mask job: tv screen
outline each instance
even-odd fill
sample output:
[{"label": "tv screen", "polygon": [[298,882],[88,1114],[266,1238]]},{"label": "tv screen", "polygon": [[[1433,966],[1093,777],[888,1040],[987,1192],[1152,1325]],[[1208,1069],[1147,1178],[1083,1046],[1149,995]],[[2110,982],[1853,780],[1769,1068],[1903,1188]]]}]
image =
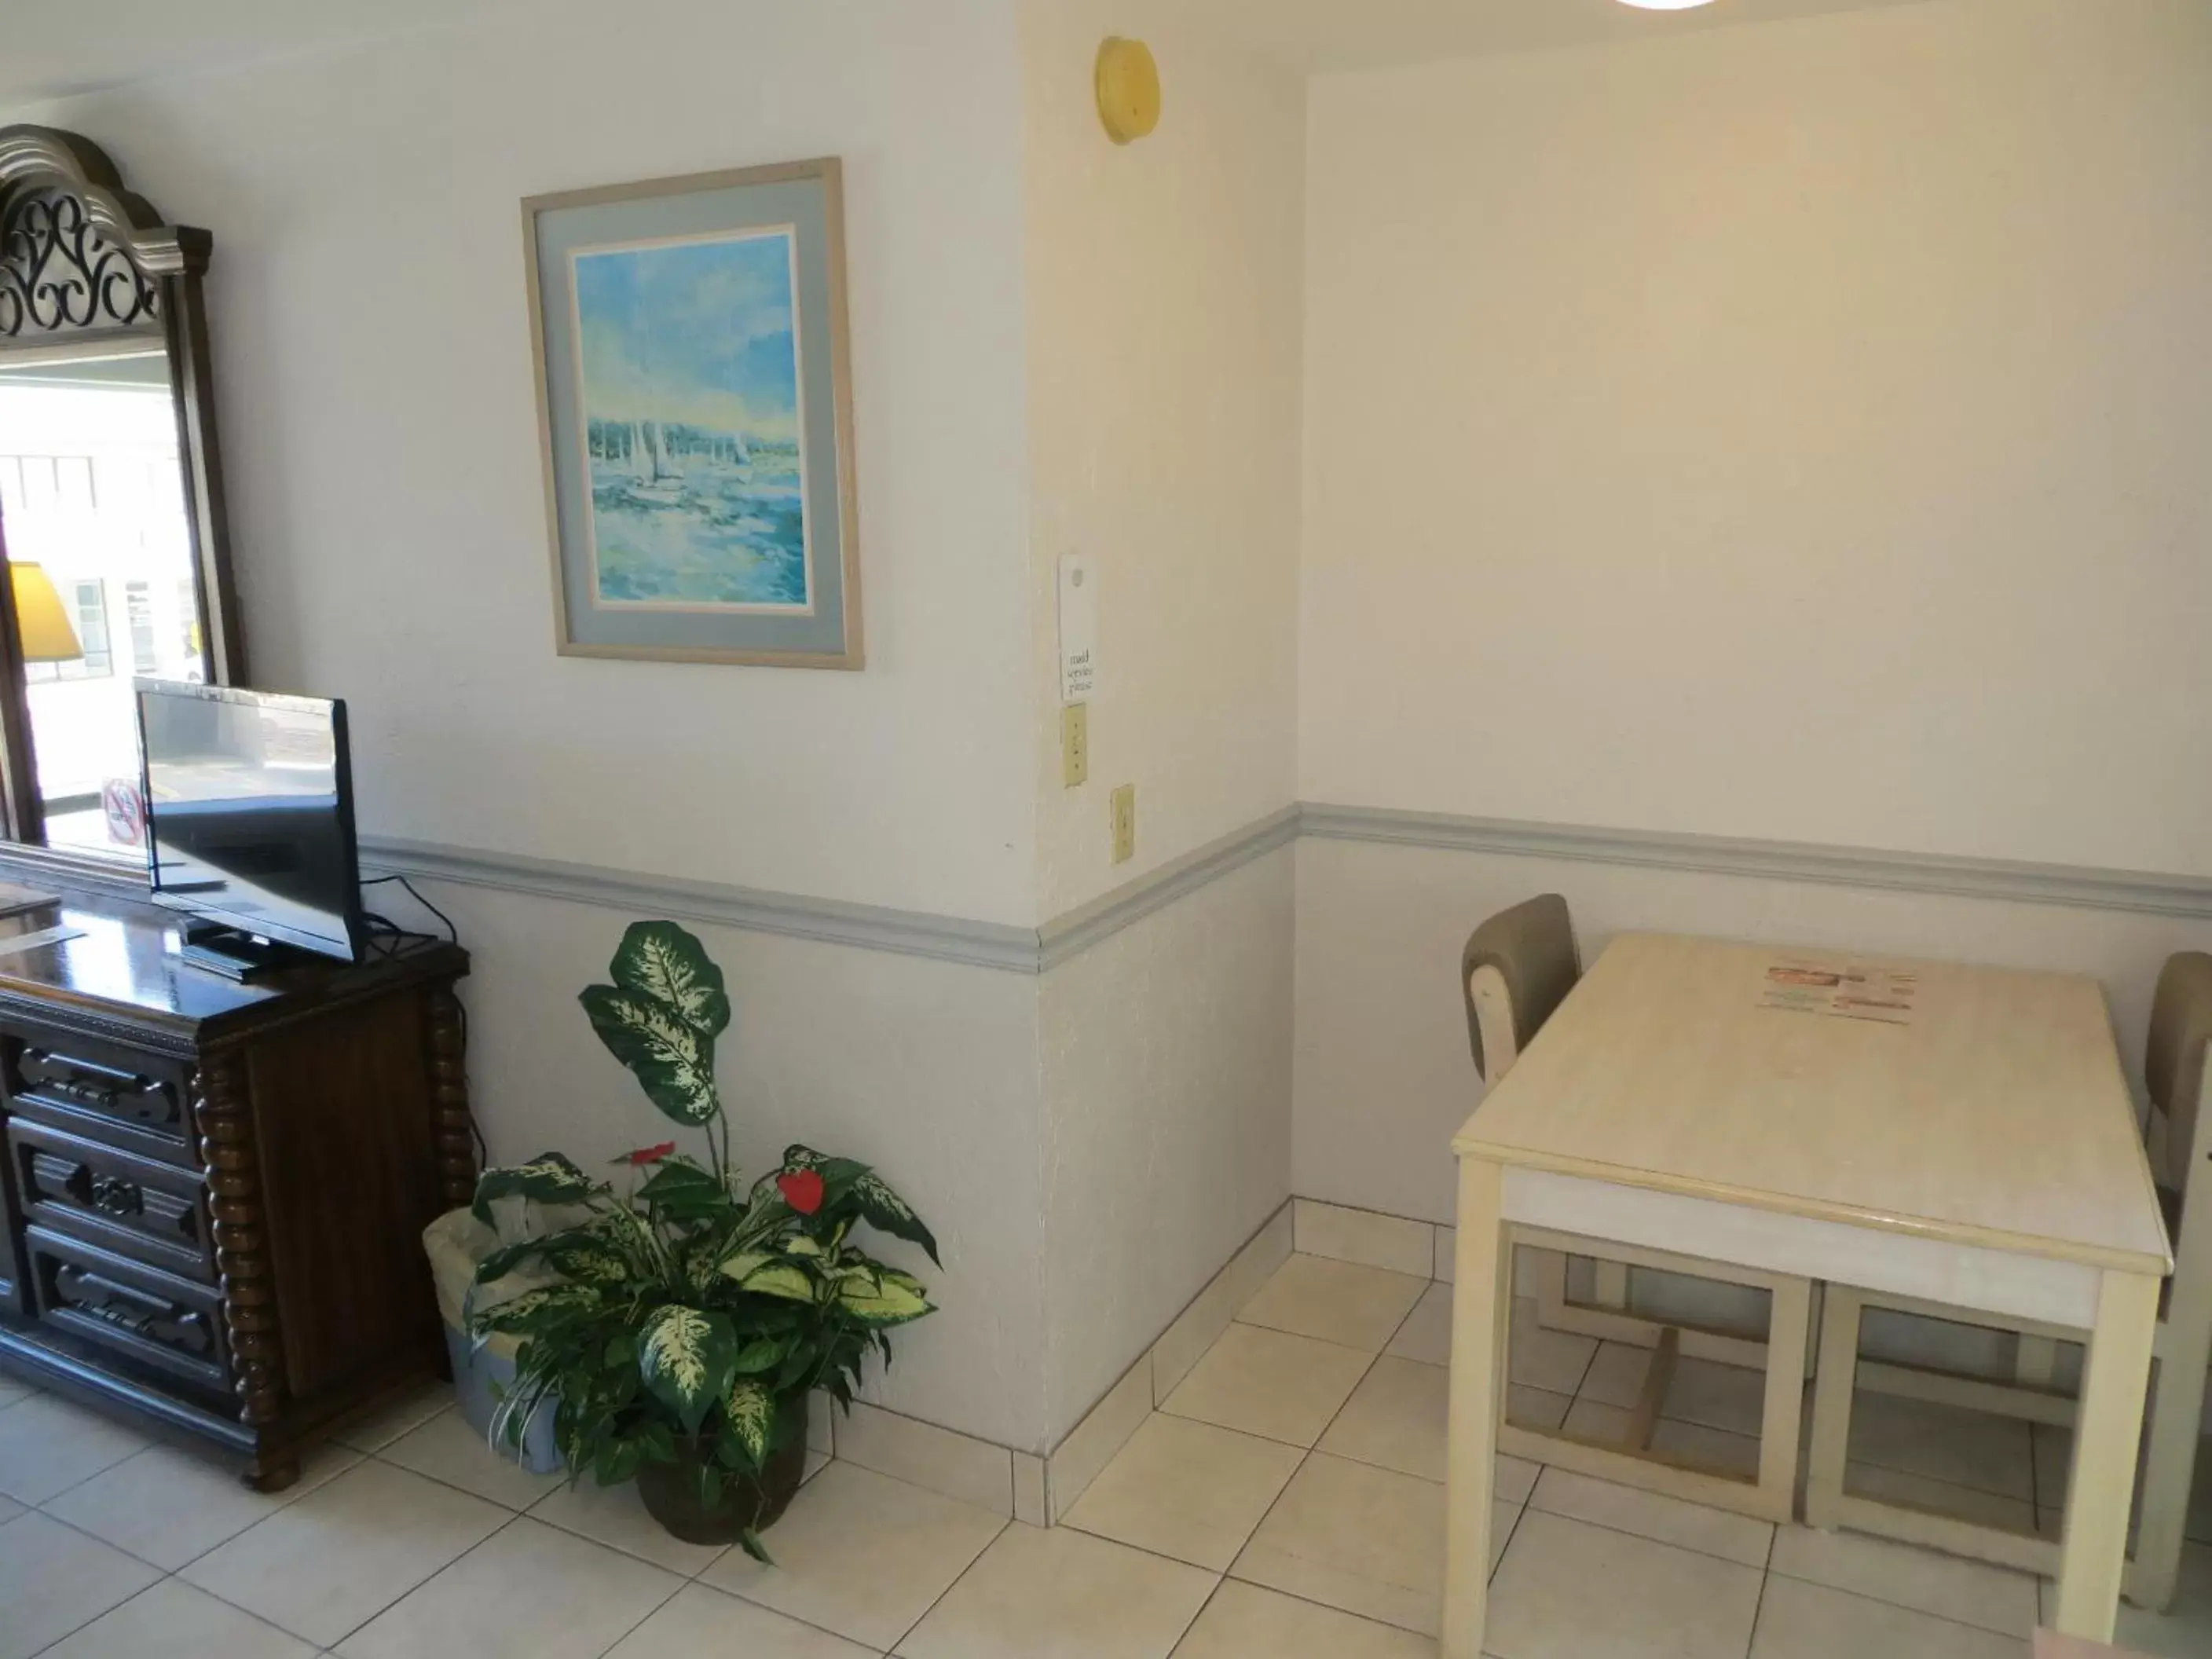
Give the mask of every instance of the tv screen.
[{"label": "tv screen", "polygon": [[157,901],[246,933],[347,960],[359,957],[362,930],[344,706],[342,702],[255,692],[235,688],[140,680],[137,689],[151,884]]}]

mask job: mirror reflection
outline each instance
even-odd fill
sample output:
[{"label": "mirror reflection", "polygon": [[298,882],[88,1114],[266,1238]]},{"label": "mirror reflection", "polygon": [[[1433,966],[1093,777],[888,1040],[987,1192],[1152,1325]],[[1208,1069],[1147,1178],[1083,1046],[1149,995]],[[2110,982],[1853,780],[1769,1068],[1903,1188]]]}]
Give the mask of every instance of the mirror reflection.
[{"label": "mirror reflection", "polygon": [[[139,858],[139,826],[130,820],[137,770],[133,677],[198,681],[207,678],[203,629],[167,355],[159,338],[10,354],[0,361],[0,508],[26,659],[27,710],[48,845]],[[125,785],[123,812],[104,811],[102,793],[112,782]]]}]

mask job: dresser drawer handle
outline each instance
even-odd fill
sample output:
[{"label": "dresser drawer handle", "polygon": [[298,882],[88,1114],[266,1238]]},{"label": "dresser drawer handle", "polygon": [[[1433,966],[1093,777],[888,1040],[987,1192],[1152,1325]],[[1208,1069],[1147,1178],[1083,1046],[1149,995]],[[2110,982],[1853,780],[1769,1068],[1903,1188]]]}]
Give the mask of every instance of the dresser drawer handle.
[{"label": "dresser drawer handle", "polygon": [[200,1356],[212,1353],[212,1331],[205,1313],[179,1307],[167,1299],[71,1264],[60,1267],[54,1282],[61,1300],[73,1310],[167,1346]]},{"label": "dresser drawer handle", "polygon": [[112,1216],[120,1218],[142,1214],[145,1207],[143,1189],[137,1183],[119,1176],[100,1176],[94,1178],[91,1183],[90,1200],[93,1206]]}]

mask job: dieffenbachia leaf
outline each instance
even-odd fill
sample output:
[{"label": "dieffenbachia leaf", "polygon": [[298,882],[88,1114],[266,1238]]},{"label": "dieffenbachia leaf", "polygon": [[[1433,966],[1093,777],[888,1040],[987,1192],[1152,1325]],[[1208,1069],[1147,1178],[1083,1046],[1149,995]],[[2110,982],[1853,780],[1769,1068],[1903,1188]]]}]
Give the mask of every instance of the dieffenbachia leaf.
[{"label": "dieffenbachia leaf", "polygon": [[730,1387],[738,1346],[734,1328],[726,1316],[671,1304],[653,1313],[640,1334],[639,1372],[647,1387],[677,1414],[687,1433],[696,1433],[708,1408]]},{"label": "dieffenbachia leaf", "polygon": [[576,1165],[558,1152],[545,1152],[526,1164],[486,1170],[479,1177],[471,1208],[477,1218],[489,1225],[493,1224],[492,1200],[516,1195],[542,1204],[573,1204],[584,1202],[594,1191],[593,1182]]},{"label": "dieffenbachia leaf", "polygon": [[755,1377],[740,1377],[731,1387],[723,1402],[730,1433],[753,1469],[761,1468],[768,1455],[775,1409],[775,1397],[766,1385]]},{"label": "dieffenbachia leaf", "polygon": [[896,1269],[881,1267],[853,1274],[841,1280],[836,1290],[836,1304],[857,1322],[880,1329],[911,1322],[933,1311],[921,1281]]},{"label": "dieffenbachia leaf", "polygon": [[814,1283],[802,1269],[787,1262],[772,1261],[757,1267],[738,1281],[741,1290],[793,1301],[811,1303],[816,1299]]},{"label": "dieffenbachia leaf", "polygon": [[736,1374],[741,1377],[754,1376],[774,1370],[790,1350],[790,1339],[782,1337],[758,1337],[744,1342],[732,1365]]},{"label": "dieffenbachia leaf", "polygon": [[731,1255],[719,1264],[718,1272],[740,1283],[770,1260],[769,1252],[749,1250]]},{"label": "dieffenbachia leaf", "polygon": [[727,1027],[732,1012],[720,969],[707,955],[699,939],[669,921],[635,923],[628,928],[609,966],[616,985],[669,1005],[691,1029],[709,1040]]},{"label": "dieffenbachia leaf", "polygon": [[621,1252],[604,1239],[584,1235],[555,1242],[543,1251],[547,1264],[570,1280],[598,1285],[611,1285],[623,1283],[634,1275],[631,1265]]},{"label": "dieffenbachia leaf", "polygon": [[597,1310],[602,1304],[600,1291],[592,1285],[568,1284],[528,1291],[474,1316],[471,1322],[477,1334],[499,1333],[533,1334],[571,1315]]},{"label": "dieffenbachia leaf", "polygon": [[940,1264],[933,1235],[902,1199],[878,1176],[872,1172],[861,1176],[852,1190],[864,1219],[881,1231],[920,1245],[933,1262]]},{"label": "dieffenbachia leaf", "polygon": [[713,1073],[712,1039],[686,1023],[673,1006],[643,994],[612,987],[593,986],[581,993],[580,1000],[602,1042],[638,1079],[648,1096],[670,1118],[697,1127],[716,1118],[721,1108]]},{"label": "dieffenbachia leaf", "polygon": [[729,1194],[720,1182],[709,1171],[691,1162],[672,1160],[660,1164],[638,1190],[637,1197],[650,1203],[666,1218],[679,1220],[705,1217],[724,1209],[729,1203]]}]

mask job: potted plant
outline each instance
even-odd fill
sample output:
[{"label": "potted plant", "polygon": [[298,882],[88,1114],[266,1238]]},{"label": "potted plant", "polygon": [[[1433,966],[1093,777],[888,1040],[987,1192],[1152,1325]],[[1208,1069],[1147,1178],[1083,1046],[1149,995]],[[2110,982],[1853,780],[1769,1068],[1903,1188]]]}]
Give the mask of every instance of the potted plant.
[{"label": "potted plant", "polygon": [[862,1222],[938,1255],[929,1229],[868,1166],[793,1145],[779,1166],[747,1184],[731,1162],[729,1129],[714,1079],[714,1043],[732,1017],[721,973],[693,936],[670,921],[632,925],[611,963],[611,984],[589,987],[580,999],[599,1036],[667,1115],[704,1135],[703,1161],[665,1142],[613,1160],[629,1177],[621,1194],[556,1152],[481,1176],[473,1207],[480,1220],[521,1220],[532,1235],[492,1253],[477,1271],[479,1291],[528,1266],[559,1278],[471,1314],[473,1330],[520,1337],[515,1377],[494,1420],[494,1441],[514,1444],[541,1401],[554,1401],[554,1437],[575,1480],[588,1472],[604,1485],[635,1478],[647,1507],[672,1534],[694,1543],[738,1542],[765,1561],[759,1534],[779,1517],[798,1488],[805,1460],[807,1397],[819,1388],[848,1408],[870,1352],[890,1358],[890,1330],[933,1311],[921,1282],[856,1249],[850,1235]]}]

